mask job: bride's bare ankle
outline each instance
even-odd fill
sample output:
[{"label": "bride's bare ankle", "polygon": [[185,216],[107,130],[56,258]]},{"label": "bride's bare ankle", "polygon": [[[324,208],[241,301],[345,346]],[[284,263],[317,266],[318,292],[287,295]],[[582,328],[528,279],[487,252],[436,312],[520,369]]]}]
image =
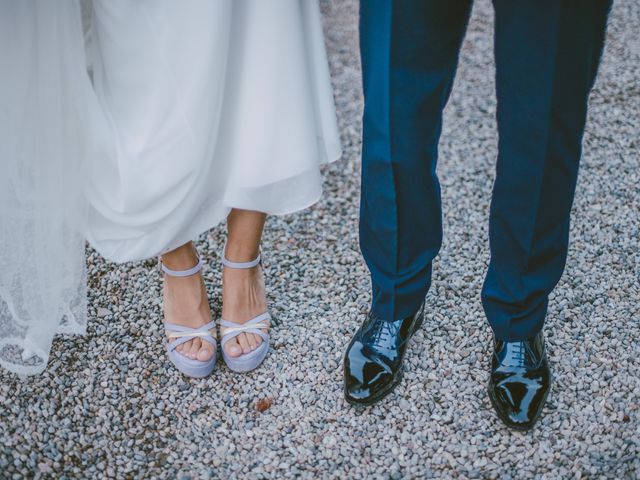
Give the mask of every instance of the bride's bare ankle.
[{"label": "bride's bare ankle", "polygon": [[224,252],[226,259],[232,262],[249,262],[255,260],[258,256],[260,252],[259,246],[253,245],[244,245],[241,243],[229,243],[226,247]]},{"label": "bride's bare ankle", "polygon": [[235,270],[229,269],[225,269],[223,275],[223,318],[236,322],[242,323],[250,319],[263,312],[267,307],[267,303],[265,283],[263,273],[260,265],[251,269]]},{"label": "bride's bare ankle", "polygon": [[228,238],[225,253],[226,258],[233,262],[248,262],[253,260],[258,256],[263,229],[266,217],[262,212],[233,209],[229,215],[227,220],[228,232]]},{"label": "bride's bare ankle", "polygon": [[162,262],[169,268],[173,270],[184,270],[192,267],[198,262],[198,256],[195,247],[192,242],[189,242],[174,250],[162,254]]}]

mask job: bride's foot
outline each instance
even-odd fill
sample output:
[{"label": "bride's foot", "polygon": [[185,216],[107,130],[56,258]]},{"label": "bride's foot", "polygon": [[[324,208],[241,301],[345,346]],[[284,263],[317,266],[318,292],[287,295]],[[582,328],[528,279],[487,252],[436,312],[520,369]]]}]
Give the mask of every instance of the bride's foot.
[{"label": "bride's foot", "polygon": [[[189,276],[173,276],[168,274],[164,274],[164,287],[163,294],[165,323],[194,328],[199,328],[211,322],[211,312],[208,298],[202,275],[199,271]],[[188,271],[198,264],[199,259],[194,246],[191,242],[161,257],[164,267],[173,271]],[[189,359],[205,362],[212,358],[216,348],[209,342],[197,337],[180,345],[175,350]]]},{"label": "bride's foot", "polygon": [[[243,324],[267,312],[267,306],[266,291],[262,266],[259,264],[249,268],[223,268],[223,299],[222,318],[236,324]],[[244,332],[227,341],[223,347],[226,354],[233,358],[255,351],[263,342],[263,338],[256,334]],[[232,262],[248,262],[254,258],[230,257],[226,258]],[[261,330],[266,333],[267,329]]]}]

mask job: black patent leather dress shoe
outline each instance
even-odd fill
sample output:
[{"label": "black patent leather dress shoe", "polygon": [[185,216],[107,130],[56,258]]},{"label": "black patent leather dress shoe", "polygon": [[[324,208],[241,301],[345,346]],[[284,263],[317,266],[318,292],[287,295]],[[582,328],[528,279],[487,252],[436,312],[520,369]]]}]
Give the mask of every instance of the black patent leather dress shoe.
[{"label": "black patent leather dress shoe", "polygon": [[551,375],[546,354],[543,335],[540,331],[536,336],[524,341],[506,342],[494,339],[494,346],[488,392],[491,402],[499,417],[508,427],[520,430],[527,430],[533,427],[540,415],[548,394],[551,383]]},{"label": "black patent leather dress shoe", "polygon": [[392,321],[380,319],[370,312],[364,323],[356,333],[348,346],[344,359],[344,391],[346,400],[350,403],[356,405],[370,405],[378,401],[391,392],[401,379],[403,357],[409,341],[422,324],[424,309],[424,303],[415,314],[403,319]]}]

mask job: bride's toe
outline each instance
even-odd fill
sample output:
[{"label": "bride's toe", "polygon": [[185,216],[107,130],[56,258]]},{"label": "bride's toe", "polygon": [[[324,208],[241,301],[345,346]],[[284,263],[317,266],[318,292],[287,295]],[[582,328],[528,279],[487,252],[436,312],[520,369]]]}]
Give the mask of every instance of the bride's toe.
[{"label": "bride's toe", "polygon": [[247,337],[248,342],[250,350],[250,351],[254,351],[258,346],[259,344],[257,340],[256,335],[252,334],[248,334]]},{"label": "bride's toe", "polygon": [[199,338],[195,338],[191,343],[192,343],[190,351],[190,358],[195,359],[193,360],[197,359],[199,353],[202,348],[202,342]]},{"label": "bride's toe", "polygon": [[192,358],[191,354],[191,350],[193,343],[192,341],[187,341],[189,342],[185,342],[182,346],[182,350],[180,353],[184,356],[188,358]]},{"label": "bride's toe", "polygon": [[249,335],[245,333],[243,333],[238,336],[238,340],[240,345],[242,349],[242,353],[245,354],[252,352],[249,341],[248,339]]},{"label": "bride's toe", "polygon": [[239,344],[236,337],[228,342],[224,347],[227,354],[231,357],[235,358],[240,356],[243,352],[242,348]]},{"label": "bride's toe", "polygon": [[202,348],[200,348],[197,354],[197,360],[204,362],[207,361],[212,358],[213,354],[213,347],[207,342],[201,342],[203,343]]}]

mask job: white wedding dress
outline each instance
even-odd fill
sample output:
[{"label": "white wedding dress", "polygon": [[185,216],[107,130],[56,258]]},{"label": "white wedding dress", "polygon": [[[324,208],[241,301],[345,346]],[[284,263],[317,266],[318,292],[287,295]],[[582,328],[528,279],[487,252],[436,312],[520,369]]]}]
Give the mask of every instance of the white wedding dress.
[{"label": "white wedding dress", "polygon": [[183,244],[222,221],[233,207],[284,215],[315,203],[321,195],[320,165],[340,157],[341,151],[317,0],[93,0],[90,29],[83,33],[79,0],[0,0],[0,246],[0,365],[20,374],[36,374],[45,369],[53,336],[59,332],[83,333],[86,322],[84,239],[108,259],[120,262],[149,258]]}]

